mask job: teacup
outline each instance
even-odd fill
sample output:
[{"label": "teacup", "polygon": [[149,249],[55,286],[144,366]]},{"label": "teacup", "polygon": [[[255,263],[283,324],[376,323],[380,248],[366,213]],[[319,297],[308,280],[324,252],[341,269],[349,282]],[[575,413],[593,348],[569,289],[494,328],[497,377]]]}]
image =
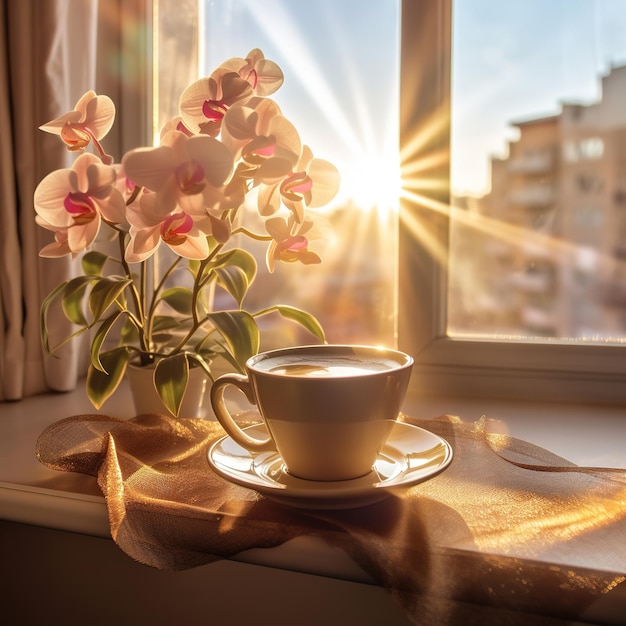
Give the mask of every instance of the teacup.
[{"label": "teacup", "polygon": [[[211,389],[211,403],[219,422],[234,441],[251,452],[277,450],[289,473],[299,478],[318,481],[347,480],[362,476],[370,472],[399,414],[407,389],[414,359],[400,351],[380,347],[324,344],[280,349],[257,354],[246,362],[246,374],[225,374],[217,379]],[[235,422],[225,403],[224,391],[231,384],[242,391],[251,403],[257,406],[269,434],[265,440],[252,437]]]}]

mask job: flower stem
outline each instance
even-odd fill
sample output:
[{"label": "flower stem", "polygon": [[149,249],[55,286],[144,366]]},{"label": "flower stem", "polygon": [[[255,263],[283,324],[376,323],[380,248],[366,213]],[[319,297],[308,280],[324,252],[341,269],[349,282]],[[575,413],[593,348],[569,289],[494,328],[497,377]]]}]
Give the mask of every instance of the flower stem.
[{"label": "flower stem", "polygon": [[[144,266],[142,263],[142,285],[141,287],[142,293],[139,292],[134,281],[131,284],[130,290],[135,310],[135,316],[139,323],[138,330],[140,346],[141,351],[145,353],[149,352],[149,346],[145,334],[145,328],[144,309],[142,300],[144,272]],[[121,263],[127,276],[132,278],[132,273],[129,265],[125,258],[125,233],[119,230],[118,238],[121,254]]]},{"label": "flower stem", "polygon": [[239,234],[244,234],[250,238],[259,241],[272,241],[272,237],[268,235],[261,235],[253,232],[244,227],[239,227],[232,231],[232,235]]}]

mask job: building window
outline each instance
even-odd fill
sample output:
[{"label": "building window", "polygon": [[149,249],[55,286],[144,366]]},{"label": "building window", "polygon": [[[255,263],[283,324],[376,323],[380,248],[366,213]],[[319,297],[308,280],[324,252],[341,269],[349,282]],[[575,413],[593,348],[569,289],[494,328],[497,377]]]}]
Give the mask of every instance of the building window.
[{"label": "building window", "polygon": [[574,163],[580,161],[587,161],[600,159],[604,153],[604,141],[598,137],[591,137],[574,141],[565,141],[563,144],[563,153],[565,160]]}]

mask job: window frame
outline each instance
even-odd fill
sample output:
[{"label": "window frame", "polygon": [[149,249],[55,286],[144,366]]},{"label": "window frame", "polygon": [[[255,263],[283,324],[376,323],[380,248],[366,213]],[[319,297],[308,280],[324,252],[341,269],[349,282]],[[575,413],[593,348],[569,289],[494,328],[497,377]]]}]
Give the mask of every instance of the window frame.
[{"label": "window frame", "polygon": [[[427,162],[436,163],[426,172],[429,176],[444,183],[439,191],[426,190],[420,193],[426,199],[419,203],[403,197],[400,208],[398,346],[415,356],[415,364],[412,387],[415,392],[430,395],[479,396],[495,399],[531,400],[603,404],[623,404],[626,400],[626,356],[621,344],[570,343],[558,340],[540,340],[508,341],[448,337],[446,330],[448,270],[439,259],[447,257],[451,221],[455,210],[450,208],[449,170],[452,42],[451,37],[453,0],[402,0],[401,55],[400,142],[402,170],[409,173],[403,180],[408,189],[415,188],[410,174],[418,169],[415,164]],[[431,244],[426,248],[414,235],[416,224],[420,233],[428,233]],[[429,134],[423,131],[428,123],[436,130]],[[433,210],[430,206],[447,207],[447,210]],[[416,142],[415,136],[427,137],[424,141]]]}]

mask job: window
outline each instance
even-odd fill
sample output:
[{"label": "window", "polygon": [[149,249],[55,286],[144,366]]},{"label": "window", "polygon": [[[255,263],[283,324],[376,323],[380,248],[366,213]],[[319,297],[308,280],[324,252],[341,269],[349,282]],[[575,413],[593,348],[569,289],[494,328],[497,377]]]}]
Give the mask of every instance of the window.
[{"label": "window", "polygon": [[[311,146],[316,157],[326,159],[338,167],[343,183],[336,199],[314,217],[322,237],[310,244],[323,259],[322,265],[277,264],[273,276],[266,273],[264,257],[267,243],[241,242],[257,259],[260,273],[246,298],[246,309],[262,310],[269,301],[295,305],[314,313],[323,324],[329,341],[337,342],[394,344],[396,339],[396,251],[399,180],[398,146],[399,0],[386,0],[363,9],[359,0],[319,0],[311,4],[297,0],[276,0],[260,3],[254,0],[161,0],[158,4],[159,110],[157,127],[177,113],[178,95],[196,78],[209,75],[219,64],[232,57],[243,57],[254,48],[261,48],[266,58],[278,63],[285,75],[285,82],[273,97],[285,116],[297,127],[303,142]],[[264,349],[281,343],[307,342],[312,338],[304,332],[294,336],[282,333],[299,331],[284,320],[263,318]],[[255,220],[256,209],[252,206],[245,219]]]},{"label": "window", "polygon": [[564,157],[566,161],[573,162],[588,160],[596,160],[602,158],[604,151],[604,143],[602,138],[592,137],[591,138],[581,139],[577,141],[568,141],[564,142]]},{"label": "window", "polygon": [[[544,196],[542,207],[537,194],[517,220],[503,223],[500,200],[480,214],[471,196],[451,203],[445,184],[434,190],[414,179],[403,205],[401,225],[400,290],[400,343],[417,355],[416,383],[425,391],[443,393],[558,400],[616,402],[624,400],[626,364],[619,336],[607,342],[598,330],[578,340],[555,338],[552,328],[569,313],[549,306],[549,300],[539,300],[536,291],[526,289],[526,308],[520,308],[519,294],[504,279],[515,273],[529,282],[521,260],[538,259],[543,263],[553,255],[572,253],[575,259],[601,259],[584,248],[579,252],[565,242],[554,250],[548,228],[558,226],[559,215]],[[474,18],[480,21],[479,9],[493,17],[511,10],[517,3],[518,15],[526,13],[532,3],[451,2],[444,0],[430,2],[404,3],[402,49],[402,104],[403,171],[412,172],[421,164],[430,164],[430,169],[422,169],[423,180],[446,181],[447,163],[440,163],[455,136],[459,102],[455,102],[451,70],[455,68],[453,37],[464,27],[468,38],[477,36],[470,23],[460,24],[454,8],[475,9]],[[455,293],[470,277],[484,283],[489,274],[491,291],[483,292],[480,304],[493,332],[471,333],[475,311]],[[555,151],[546,149],[544,163],[516,161],[530,179],[532,189],[546,191]],[[510,335],[506,332],[515,317],[519,319],[522,311],[533,334]],[[485,83],[487,94],[508,84],[505,72],[494,72]],[[504,180],[511,175],[506,158],[495,158],[491,174]],[[537,124],[519,123],[512,142],[524,135],[536,142]],[[598,141],[590,141],[583,150],[588,157],[601,158],[606,151]],[[488,259],[476,259],[468,253],[468,241],[490,250]],[[542,119],[544,137],[556,129],[550,115]],[[449,320],[462,318],[464,331],[450,332]],[[583,324],[593,307],[580,307]],[[549,284],[545,271],[542,276],[533,276],[533,289],[539,279]],[[562,15],[567,14],[565,3],[555,3]],[[529,224],[537,231],[535,237],[527,237]],[[449,258],[457,254],[456,266],[450,267]],[[501,193],[519,190],[513,183]],[[571,271],[572,283],[577,270],[575,263]],[[513,256],[506,244],[515,243]],[[552,190],[560,193],[561,185],[552,185]],[[455,153],[451,153],[453,178]],[[477,131],[470,124],[468,132]]]},{"label": "window", "polygon": [[[402,186],[397,244],[398,346],[416,356],[414,381],[419,392],[576,401],[621,402],[626,399],[626,360],[620,335],[608,341],[601,332],[587,325],[597,306],[582,306],[578,312],[585,335],[561,337],[553,331],[565,314],[537,287],[554,282],[554,256],[572,252],[577,261],[571,269],[571,290],[584,291],[596,275],[622,277],[621,267],[599,268],[602,259],[586,246],[577,252],[565,242],[555,248],[550,242],[561,217],[554,200],[584,177],[598,177],[596,170],[572,169],[571,185],[562,185],[554,176],[565,149],[578,157],[570,167],[601,163],[609,151],[606,132],[578,134],[571,127],[588,117],[587,104],[565,103],[559,116],[550,111],[539,120],[510,118],[509,156],[495,155],[490,164],[492,181],[511,181],[494,192],[502,196],[485,208],[470,194],[450,198],[451,151],[459,130],[453,86],[455,56],[452,22],[459,16],[454,0],[401,0],[376,4],[400,18],[398,71],[400,147]],[[469,279],[482,287],[480,309],[491,314],[486,318],[493,332],[473,332],[472,325],[478,304],[458,298]],[[276,19],[269,23],[255,15],[267,33],[275,28],[284,47],[302,43],[289,29],[278,29]],[[541,144],[539,132],[552,138],[566,122],[569,126],[571,146],[560,151],[552,140]],[[506,12],[513,4],[463,0],[464,8]],[[348,1],[314,4],[321,14],[334,4],[355,8],[352,17],[368,13],[361,4]],[[513,220],[503,220],[502,202],[516,196],[522,200]],[[379,92],[376,104],[391,109],[395,97],[393,83]],[[613,205],[626,181],[605,182],[606,195]],[[506,71],[493,72],[486,83],[491,89],[508,84]],[[204,9],[231,21],[236,13],[222,13],[219,4],[199,2]],[[529,322],[526,333],[509,333],[512,323],[522,317]],[[218,39],[225,33],[217,30],[203,45],[214,45],[220,60],[223,55]],[[477,242],[489,251],[489,257],[477,258],[470,253]],[[549,3],[556,15],[568,13],[567,2]],[[354,297],[349,298],[352,311],[371,306]],[[250,13],[253,2],[227,2],[233,11],[241,5]],[[375,315],[394,319],[394,309],[384,306]],[[520,284],[527,290],[526,308],[520,313]],[[325,71],[328,76],[341,66],[341,53]],[[362,63],[371,80],[381,76],[373,66]],[[372,251],[370,258],[390,260],[389,246],[383,254]],[[276,16],[274,3],[262,6],[266,16]],[[518,12],[541,3],[515,2]],[[389,44],[391,68],[397,51],[392,37]],[[329,340],[353,340],[341,330]],[[203,20],[181,19],[183,29]],[[309,21],[308,30],[313,36],[320,23]],[[180,14],[186,2],[179,0],[172,4]],[[196,57],[190,53],[183,67],[191,67]],[[381,336],[386,344],[395,337],[386,331]],[[531,184],[525,189],[518,183],[526,176]],[[291,70],[285,66],[287,81],[294,79]],[[452,150],[452,175],[454,179],[455,154]],[[470,27],[455,21],[455,29]],[[161,9],[173,0],[160,0]],[[513,272],[517,286],[507,279]],[[509,242],[517,244],[512,255]],[[372,338],[369,329],[361,337]],[[184,84],[170,92],[180,93]],[[521,137],[530,139],[521,146]],[[531,227],[535,236],[526,236]],[[346,32],[359,24],[343,28]]]}]

